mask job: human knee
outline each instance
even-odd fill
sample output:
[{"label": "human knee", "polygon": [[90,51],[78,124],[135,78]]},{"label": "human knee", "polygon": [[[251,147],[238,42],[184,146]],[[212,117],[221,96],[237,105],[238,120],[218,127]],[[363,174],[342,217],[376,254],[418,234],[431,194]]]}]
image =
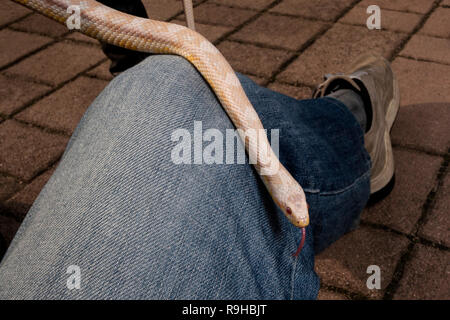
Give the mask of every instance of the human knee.
[{"label": "human knee", "polygon": [[160,87],[164,86],[165,87],[169,86],[180,93],[185,91],[186,93],[192,91],[192,86],[195,84],[204,84],[204,80],[192,64],[182,57],[174,55],[152,55],[137,65],[118,76],[117,79],[121,82],[127,82],[135,84],[137,82],[148,87],[155,86]]}]

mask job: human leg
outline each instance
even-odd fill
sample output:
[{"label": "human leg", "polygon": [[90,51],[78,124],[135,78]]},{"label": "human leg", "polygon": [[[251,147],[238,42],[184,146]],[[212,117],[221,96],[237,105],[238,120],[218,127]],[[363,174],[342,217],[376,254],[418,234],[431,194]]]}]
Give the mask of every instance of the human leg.
[{"label": "human leg", "polygon": [[[234,128],[208,86],[191,65],[181,58],[170,56],[153,56],[115,79],[93,103],[79,124],[55,173],[34,204],[0,265],[0,297],[5,298],[50,298],[73,299],[85,298],[198,299],[307,299],[316,297],[319,285],[314,269],[314,252],[322,249],[348,230],[367,200],[369,160],[363,146],[361,128],[346,107],[329,98],[299,101],[260,87],[244,76],[239,77],[266,129],[280,129],[280,159],[305,189],[311,209],[311,225],[308,229],[305,247],[298,259],[291,256],[300,240],[300,233],[285,218],[272,201],[256,173],[249,165],[174,164],[170,157],[175,143],[170,139],[173,132],[181,128],[192,132],[194,121],[201,121],[204,130],[211,128],[222,131]],[[66,269],[71,265],[80,266],[82,279],[80,290],[68,290]]]}]

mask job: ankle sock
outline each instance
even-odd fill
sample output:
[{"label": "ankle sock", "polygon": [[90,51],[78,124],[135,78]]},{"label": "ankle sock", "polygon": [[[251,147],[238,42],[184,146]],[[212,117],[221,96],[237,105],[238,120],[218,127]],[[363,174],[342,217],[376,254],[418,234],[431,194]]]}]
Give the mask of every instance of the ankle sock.
[{"label": "ankle sock", "polygon": [[330,93],[327,96],[335,99],[343,103],[349,110],[354,116],[362,128],[363,132],[368,132],[368,116],[366,111],[366,107],[362,98],[361,95],[354,90],[350,89],[346,89],[342,88],[344,89],[339,89]]}]

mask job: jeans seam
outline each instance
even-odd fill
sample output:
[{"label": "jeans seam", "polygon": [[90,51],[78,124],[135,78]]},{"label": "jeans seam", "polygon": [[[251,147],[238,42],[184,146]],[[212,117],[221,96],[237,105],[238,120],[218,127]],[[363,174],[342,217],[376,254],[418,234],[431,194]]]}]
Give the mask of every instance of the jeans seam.
[{"label": "jeans seam", "polygon": [[330,191],[319,192],[318,195],[321,196],[335,195],[346,192],[348,190],[358,183],[363,179],[367,178],[368,175],[370,178],[371,171],[370,169],[354,180],[352,183],[341,189]]},{"label": "jeans seam", "polygon": [[291,287],[290,300],[294,300],[294,296],[295,282],[295,276],[296,272],[297,262],[299,258],[299,256],[295,257],[292,267],[291,276]]},{"label": "jeans seam", "polygon": [[369,170],[368,170],[360,176],[357,178],[351,183],[343,188],[331,191],[320,191],[320,189],[307,189],[305,188],[303,189],[305,193],[318,195],[321,196],[334,195],[339,194],[345,192],[349,189],[351,188],[361,180],[365,178],[371,174],[371,170],[369,166]]}]

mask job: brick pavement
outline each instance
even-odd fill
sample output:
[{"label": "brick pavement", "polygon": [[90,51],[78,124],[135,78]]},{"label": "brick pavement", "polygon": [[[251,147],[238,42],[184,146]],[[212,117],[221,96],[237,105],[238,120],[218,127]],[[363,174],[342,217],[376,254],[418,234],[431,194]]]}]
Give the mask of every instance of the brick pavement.
[{"label": "brick pavement", "polygon": [[[449,0],[237,0],[197,0],[195,11],[198,30],[218,47],[236,70],[246,74],[262,85],[298,98],[308,98],[324,72],[336,72],[360,53],[372,50],[382,54],[391,61],[400,82],[402,102],[398,118],[392,132],[397,168],[397,184],[390,197],[364,211],[360,228],[346,235],[317,257],[316,270],[322,281],[319,299],[449,299],[450,185],[449,163],[450,159],[450,6]],[[111,79],[107,61],[101,52],[98,43],[7,0],[0,1],[0,147],[0,258],[5,251],[26,213],[57,165],[70,135],[88,105]],[[177,0],[149,0],[144,2],[152,18],[183,24],[182,4]],[[382,30],[368,30],[365,26],[367,5],[378,4],[382,9]],[[373,264],[379,265],[382,272],[381,290],[369,290],[366,286],[366,267]]]}]

